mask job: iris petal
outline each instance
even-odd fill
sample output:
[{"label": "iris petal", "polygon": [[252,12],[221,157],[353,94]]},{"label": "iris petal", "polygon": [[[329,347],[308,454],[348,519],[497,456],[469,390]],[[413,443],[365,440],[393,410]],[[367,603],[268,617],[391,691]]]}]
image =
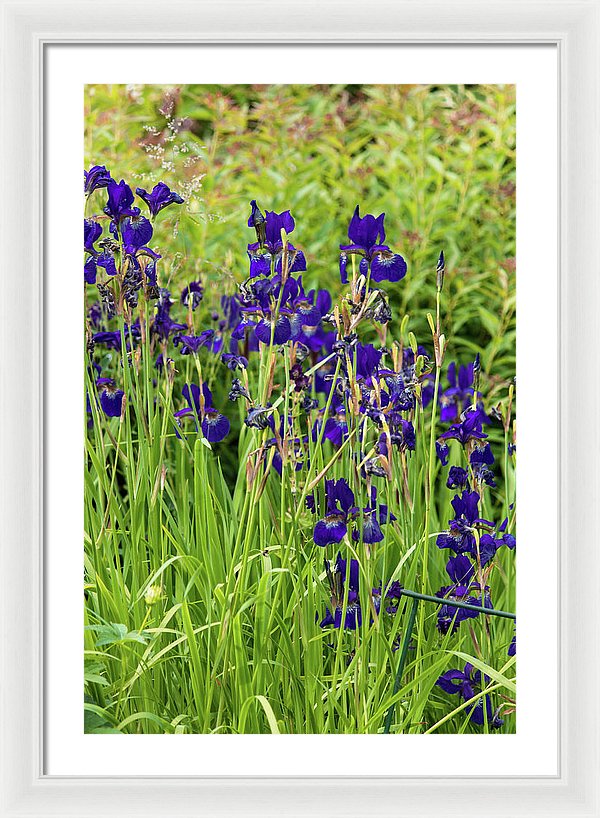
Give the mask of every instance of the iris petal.
[{"label": "iris petal", "polygon": [[227,417],[212,409],[206,412],[201,425],[202,431],[207,440],[212,443],[222,441],[228,434],[230,430],[230,423]]},{"label": "iris petal", "polygon": [[371,265],[371,279],[376,282],[388,281],[394,283],[403,279],[407,271],[407,266],[406,262],[402,256],[398,254],[393,254],[389,259],[383,254],[376,254],[372,260]]},{"label": "iris petal", "polygon": [[326,516],[323,520],[319,520],[315,526],[313,534],[314,542],[319,546],[324,547],[329,544],[334,544],[342,541],[347,531],[347,528],[345,516],[340,514],[331,514]]}]

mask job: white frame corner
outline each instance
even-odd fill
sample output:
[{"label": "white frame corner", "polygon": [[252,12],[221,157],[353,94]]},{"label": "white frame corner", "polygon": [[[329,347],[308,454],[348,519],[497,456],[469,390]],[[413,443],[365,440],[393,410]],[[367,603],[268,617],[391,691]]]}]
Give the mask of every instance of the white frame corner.
[{"label": "white frame corner", "polygon": [[[3,286],[0,307],[0,518],[3,524],[0,573],[0,619],[3,629],[0,675],[0,818],[63,816],[128,818],[139,815],[222,816],[323,816],[345,818],[375,812],[396,816],[461,815],[466,811],[494,816],[600,816],[599,614],[600,562],[594,552],[600,528],[599,433],[600,380],[597,371],[600,264],[597,246],[600,235],[600,0],[469,0],[336,2],[324,5],[266,0],[161,3],[155,0],[125,4],[90,2],[43,3],[0,0],[0,56],[2,60],[0,147],[4,183],[0,206],[0,232]],[[95,42],[156,42],[541,42],[558,44],[560,69],[560,458],[561,690],[560,775],[555,778],[380,778],[376,779],[294,778],[62,778],[42,775],[43,521],[43,136],[44,46],[53,42]],[[539,285],[544,286],[542,246]],[[539,354],[544,354],[542,325]]]}]

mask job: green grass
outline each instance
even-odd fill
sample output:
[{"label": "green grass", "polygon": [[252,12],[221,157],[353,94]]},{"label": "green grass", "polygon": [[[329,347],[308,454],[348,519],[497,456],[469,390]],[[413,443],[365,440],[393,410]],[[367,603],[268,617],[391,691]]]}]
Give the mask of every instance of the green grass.
[{"label": "green grass", "polygon": [[[489,732],[469,721],[464,703],[434,685],[441,673],[469,661],[488,675],[493,706],[503,705],[501,732],[515,732],[515,666],[506,652],[514,631],[512,620],[491,616],[465,621],[456,634],[441,635],[436,628],[436,606],[421,600],[411,627],[412,599],[402,598],[397,614],[365,615],[356,631],[318,627],[330,600],[322,558],[334,559],[338,546],[319,547],[312,541],[313,518],[303,500],[313,489],[324,500],[323,478],[349,478],[360,508],[366,505],[369,493],[352,460],[359,447],[357,422],[342,450],[307,439],[303,449],[308,467],[297,473],[290,458],[281,477],[258,461],[261,447],[273,433],[245,427],[243,399],[227,407],[233,430],[225,442],[210,445],[191,428],[178,439],[173,414],[182,407],[181,386],[202,376],[213,392],[216,407],[226,407],[231,374],[204,348],[196,361],[168,346],[174,369],[160,373],[152,366],[161,346],[149,334],[153,304],[140,298],[145,338],[132,358],[97,347],[92,357],[125,391],[128,405],[120,418],[107,418],[92,399],[93,426],[86,435],[85,488],[85,707],[88,732],[160,733],[364,733]],[[357,202],[363,212],[386,213],[387,241],[408,260],[408,276],[398,284],[384,284],[395,316],[382,339],[372,326],[361,328],[361,341],[409,346],[413,336],[434,354],[428,312],[436,314],[435,266],[441,248],[448,268],[441,299],[441,329],[448,342],[439,377],[444,390],[448,362],[468,363],[480,352],[485,407],[507,407],[515,369],[515,107],[513,86],[348,86],[182,87],[177,93],[154,87],[92,86],[86,90],[86,166],[105,163],[114,177],[145,188],[162,179],[186,198],[186,204],[159,215],[151,245],[162,253],[158,279],[177,298],[181,287],[200,276],[206,290],[195,328],[210,326],[210,311],[247,276],[248,200],[256,198],[263,209],[293,211],[297,226],[291,240],[307,254],[306,287],[326,287],[339,295],[338,245],[346,241],[348,221]],[[445,475],[432,444],[444,428],[430,406],[415,411],[416,452],[393,457],[391,481],[376,479],[380,497],[397,519],[385,527],[385,540],[371,548],[347,538],[338,550],[359,561],[362,610],[368,612],[370,589],[397,579],[407,588],[429,596],[450,583],[435,538],[453,515]],[[268,394],[268,368],[274,361],[275,418],[291,415],[294,437],[307,435],[306,422],[289,386],[290,353],[266,347],[247,371],[253,394]],[[484,495],[482,516],[500,521],[514,500],[514,458],[503,455],[513,430],[496,424],[486,428],[494,450],[497,487]],[[489,580],[495,610],[515,611],[515,552],[499,550]],[[100,214],[106,197],[99,190],[88,201],[87,215]],[[465,464],[459,444],[451,443],[450,464]],[[95,287],[87,287],[88,303],[98,299]],[[97,392],[87,371],[87,392]]]}]

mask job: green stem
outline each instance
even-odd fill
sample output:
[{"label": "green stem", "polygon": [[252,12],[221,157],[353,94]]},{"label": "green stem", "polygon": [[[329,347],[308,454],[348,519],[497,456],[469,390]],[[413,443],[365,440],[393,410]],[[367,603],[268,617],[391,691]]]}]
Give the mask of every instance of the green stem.
[{"label": "green stem", "polygon": [[[408,617],[408,620],[402,644],[400,657],[393,688],[393,697],[399,691],[402,677],[408,653],[409,645],[416,617],[419,602],[419,598],[424,598],[417,594],[414,596]],[[395,708],[395,703],[392,703],[386,715],[384,726],[384,733],[389,735]]]}]

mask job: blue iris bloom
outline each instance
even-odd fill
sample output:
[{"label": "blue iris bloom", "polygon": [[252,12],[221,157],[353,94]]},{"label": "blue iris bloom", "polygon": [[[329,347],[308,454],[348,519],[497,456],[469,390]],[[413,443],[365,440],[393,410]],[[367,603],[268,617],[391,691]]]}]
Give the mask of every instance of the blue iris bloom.
[{"label": "blue iris bloom", "polygon": [[104,165],[96,165],[91,167],[89,171],[84,171],[84,191],[86,195],[88,195],[98,188],[107,187],[112,180],[110,173]]},{"label": "blue iris bloom", "polygon": [[181,204],[185,201],[181,196],[174,192],[163,182],[159,182],[150,193],[142,188],[137,188],[136,193],[147,205],[153,218],[163,209],[172,204]]},{"label": "blue iris bloom", "polygon": [[185,417],[199,417],[202,433],[207,440],[211,443],[222,441],[228,434],[230,430],[230,423],[227,417],[216,410],[212,404],[212,394],[206,383],[202,383],[202,390],[195,384],[185,384],[182,390],[182,395],[189,406],[175,413],[177,419]]},{"label": "blue iris bloom", "polygon": [[[466,663],[463,671],[455,669],[450,670],[440,676],[436,683],[443,691],[452,695],[459,695],[464,701],[468,701],[490,683],[489,677],[482,674],[480,670],[474,668],[472,664]],[[467,709],[471,722],[482,727],[486,721],[491,729],[499,729],[503,723],[502,719],[492,709],[492,702],[490,694],[485,694]]]},{"label": "blue iris bloom", "polygon": [[340,245],[340,271],[342,283],[348,283],[346,267],[348,254],[353,254],[361,256],[361,261],[359,266],[361,274],[366,275],[370,269],[371,279],[376,282],[386,281],[395,282],[400,281],[407,273],[407,264],[402,256],[392,252],[385,242],[386,235],[384,225],[385,214],[380,214],[377,218],[370,214],[361,217],[357,205],[348,228],[348,234],[351,244]]},{"label": "blue iris bloom", "polygon": [[120,417],[122,412],[122,407],[124,395],[124,391],[120,389],[116,388],[114,380],[110,378],[98,378],[96,382],[97,387],[101,389],[100,396],[100,404],[104,412],[107,417]]},{"label": "blue iris bloom", "polygon": [[338,543],[342,541],[347,532],[347,522],[348,514],[355,505],[354,495],[346,480],[342,478],[338,480],[325,480],[326,510],[324,518],[318,521],[314,527],[313,536],[314,542],[321,547],[331,544]]},{"label": "blue iris bloom", "polygon": [[[354,630],[362,624],[362,612],[359,597],[359,564],[357,560],[351,558],[349,569],[347,561],[338,553],[334,567],[327,561],[325,561],[325,568],[331,595],[331,604],[333,611],[326,607],[326,614],[319,626],[323,628],[331,625],[339,629],[342,625],[344,629]],[[345,617],[342,624],[342,618],[344,607],[344,600],[346,600],[346,608]]]},{"label": "blue iris bloom", "polygon": [[[289,210],[279,213],[271,211],[266,211],[264,216],[258,207],[255,200],[251,200],[251,214],[248,220],[248,226],[256,229],[258,241],[247,246],[250,263],[250,276],[270,275],[272,259],[275,259],[275,272],[280,273],[282,269],[282,258],[283,244],[281,236],[282,228],[288,236],[295,230],[295,222]],[[303,252],[288,242],[287,246],[288,258],[288,273],[299,272],[306,270],[306,260]]]},{"label": "blue iris bloom", "polygon": [[200,348],[204,346],[209,346],[214,339],[215,335],[215,330],[209,329],[202,332],[197,336],[193,335],[178,335],[173,338],[173,342],[175,346],[181,345],[181,355],[197,354]]},{"label": "blue iris bloom", "polygon": [[204,288],[200,281],[193,281],[182,290],[180,299],[182,305],[189,307],[194,311],[200,304],[202,300],[204,292]]},{"label": "blue iris bloom", "polygon": [[471,409],[462,414],[460,422],[451,426],[448,430],[439,436],[438,442],[453,439],[458,440],[463,446],[468,442],[472,440],[483,440],[487,438],[487,434],[483,432],[482,427],[483,417],[479,409]]},{"label": "blue iris bloom", "polygon": [[140,214],[139,208],[132,207],[134,200],[134,195],[129,186],[123,179],[118,183],[111,179],[107,185],[108,199],[104,211],[117,225],[123,217],[130,216],[135,216]]}]

